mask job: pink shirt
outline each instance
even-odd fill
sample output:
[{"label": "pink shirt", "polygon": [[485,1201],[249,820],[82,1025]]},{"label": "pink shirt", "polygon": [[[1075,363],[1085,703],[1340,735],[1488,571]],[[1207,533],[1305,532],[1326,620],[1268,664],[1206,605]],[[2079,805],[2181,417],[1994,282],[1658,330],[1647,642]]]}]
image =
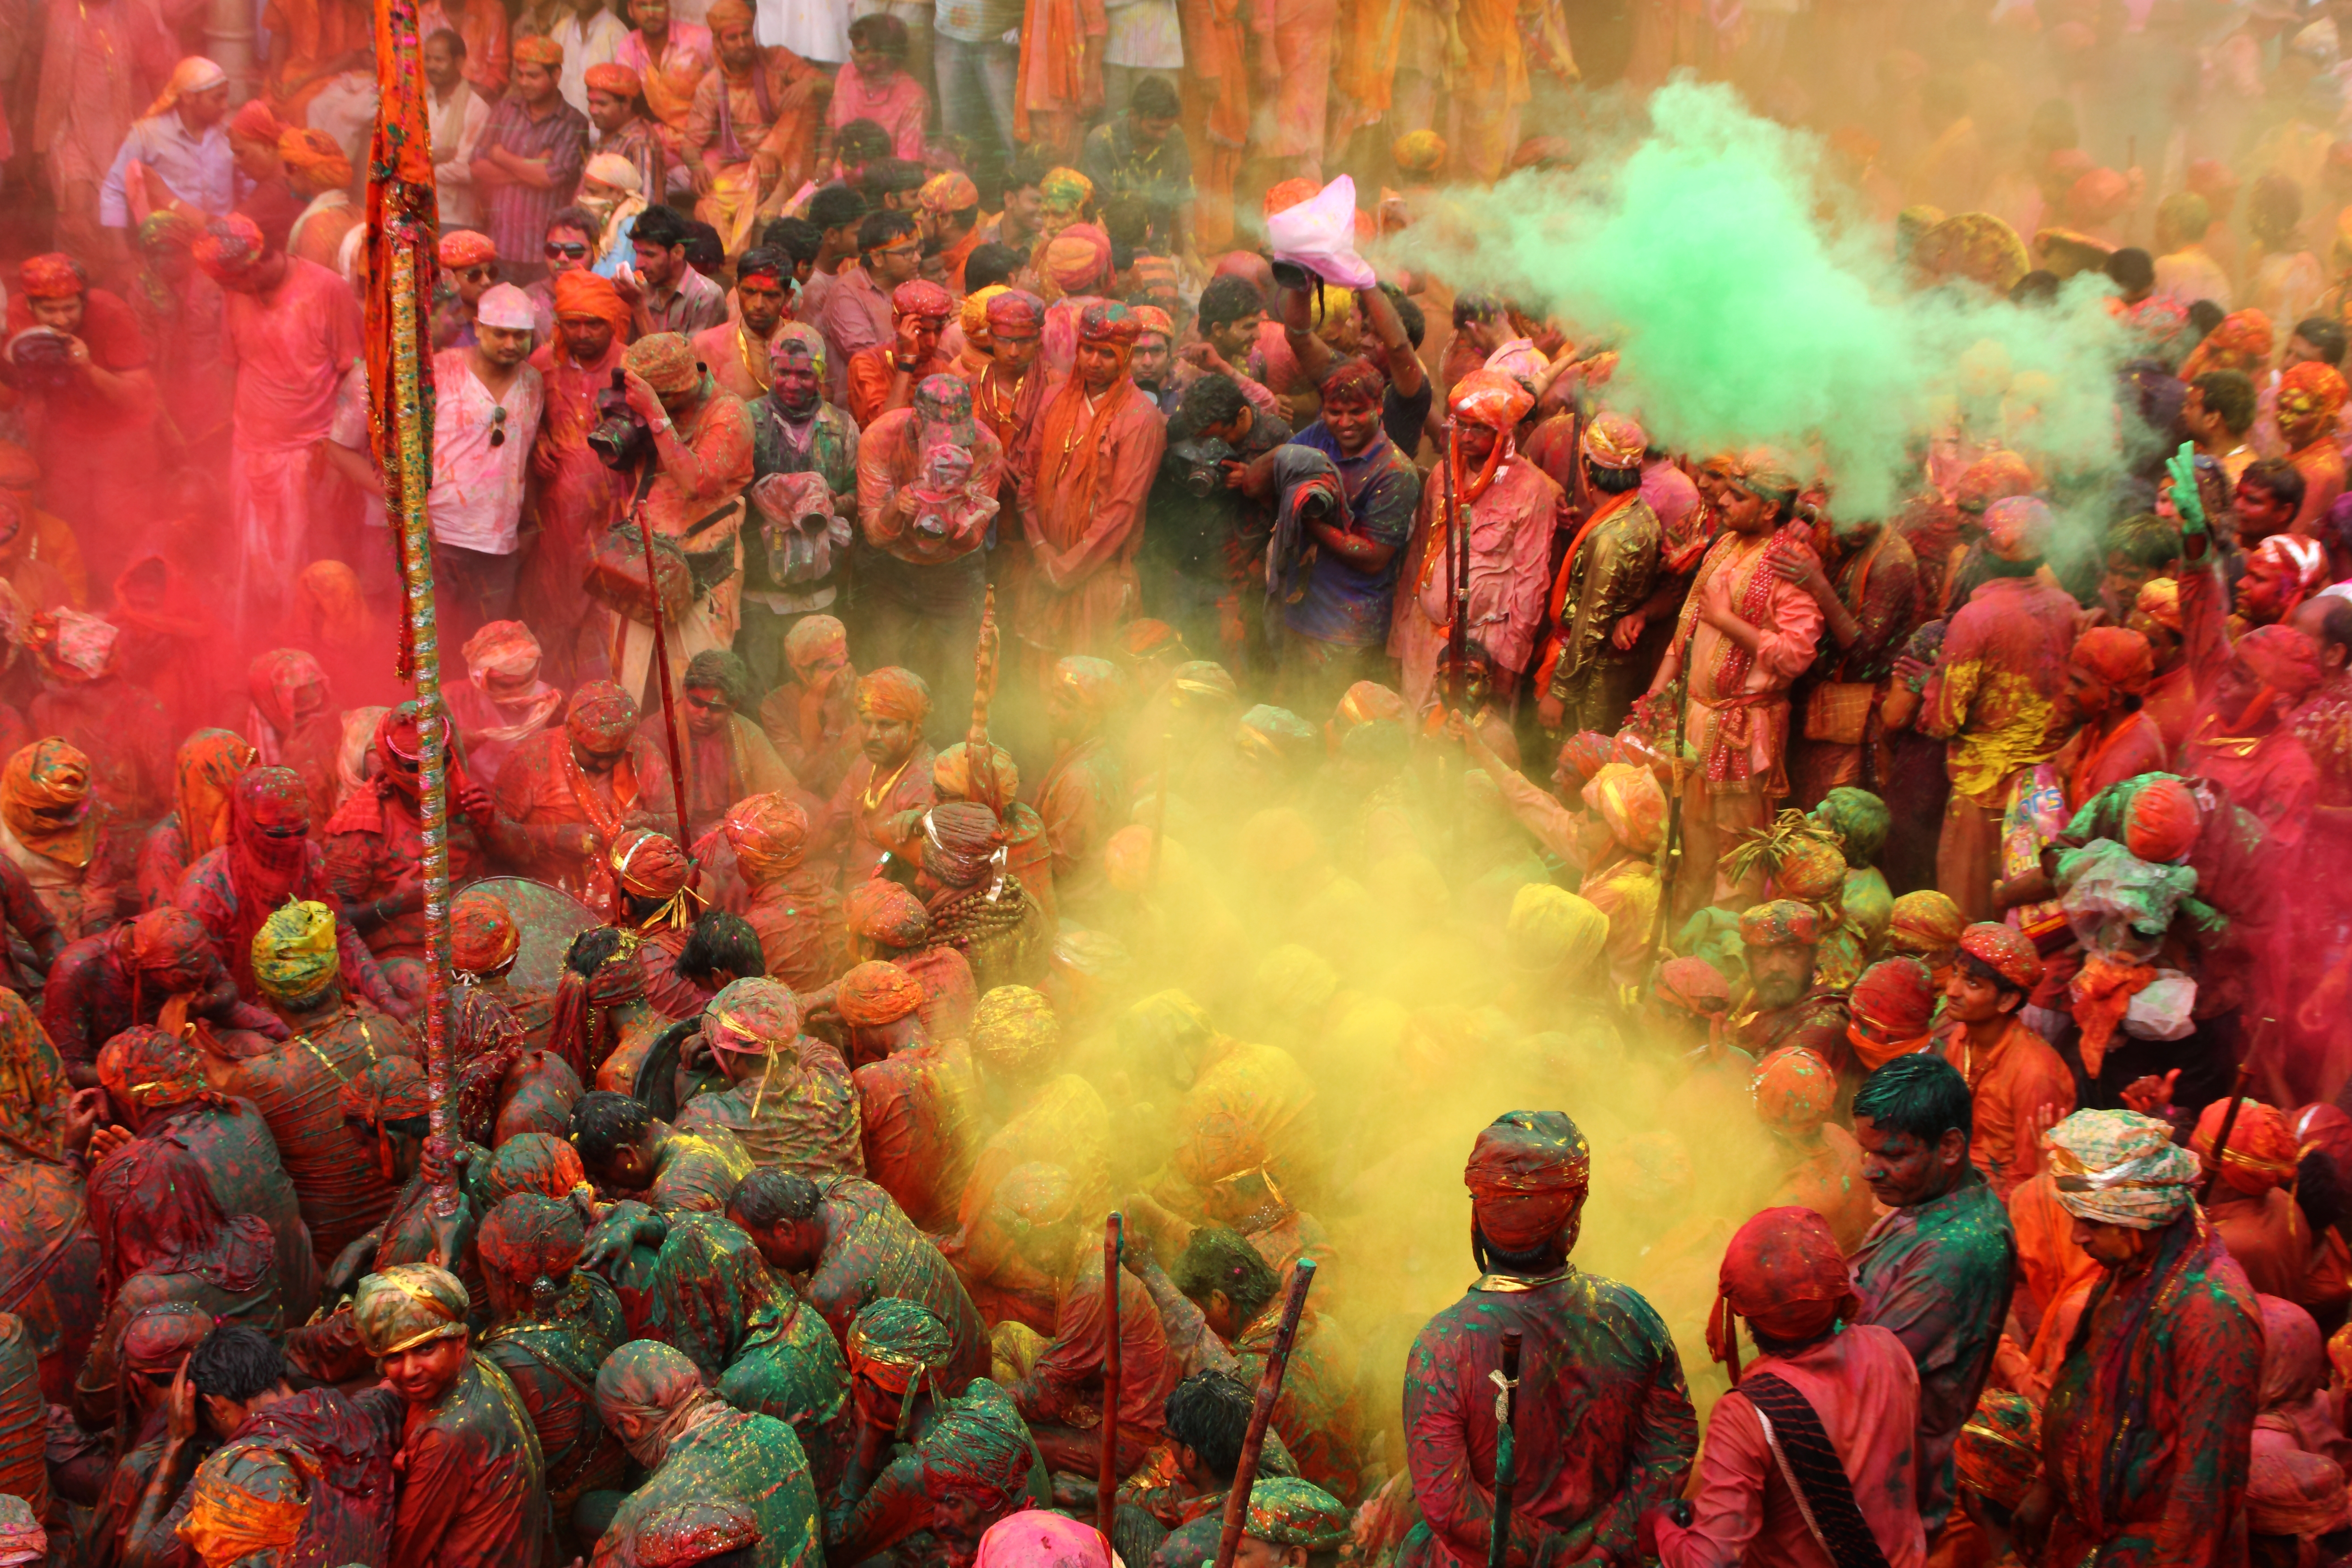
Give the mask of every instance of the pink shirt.
[{"label": "pink shirt", "polygon": [[233,415],[235,443],[248,451],[290,451],[326,437],[333,425],[338,387],[344,371],[362,351],[362,316],[352,288],[335,273],[305,259],[289,257],[281,285],[267,298],[233,290],[225,291],[225,315],[230,356],[237,370]]},{"label": "pink shirt", "polygon": [[[1892,1568],[1919,1568],[1927,1561],[1924,1530],[1916,1504],[1913,1458],[1919,1384],[1910,1353],[1891,1330],[1858,1324],[1790,1357],[1765,1355],[1749,1364],[1743,1375],[1769,1371],[1796,1389],[1811,1405],[1843,1463],[1858,1507]],[[1659,1554],[1665,1568],[1832,1568],[1832,1560],[1811,1533],[1768,1444],[1755,1407],[1735,1392],[1715,1405],[1702,1448],[1692,1525],[1685,1529],[1662,1520],[1658,1531]]]},{"label": "pink shirt", "polygon": [[[543,381],[540,372],[525,363],[499,399],[473,373],[470,348],[452,347],[435,355],[435,374],[437,395],[433,447],[434,480],[426,503],[436,542],[490,554],[509,554],[517,548],[519,520],[524,494],[525,469],[543,404]],[[493,437],[503,429],[505,438],[493,446]]]},{"label": "pink shirt", "polygon": [[929,107],[929,96],[914,77],[903,68],[894,71],[887,88],[877,89],[870,88],[853,62],[843,65],[838,73],[829,111],[829,123],[836,130],[855,120],[871,120],[891,134],[894,155],[904,160],[921,161],[924,149],[924,128]]}]

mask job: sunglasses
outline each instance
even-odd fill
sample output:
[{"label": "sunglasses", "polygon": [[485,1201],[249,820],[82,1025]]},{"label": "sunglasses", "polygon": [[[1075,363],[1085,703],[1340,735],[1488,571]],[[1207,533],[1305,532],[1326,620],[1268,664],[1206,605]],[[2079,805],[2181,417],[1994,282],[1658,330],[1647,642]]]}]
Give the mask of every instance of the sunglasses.
[{"label": "sunglasses", "polygon": [[584,242],[558,242],[549,241],[544,246],[544,255],[551,259],[583,259],[587,254],[589,247]]},{"label": "sunglasses", "polygon": [[494,408],[492,419],[492,431],[488,444],[494,449],[503,446],[507,437],[505,426],[509,411],[502,405]]},{"label": "sunglasses", "polygon": [[496,266],[487,264],[461,269],[460,276],[469,281],[478,282],[495,282],[498,277]]}]

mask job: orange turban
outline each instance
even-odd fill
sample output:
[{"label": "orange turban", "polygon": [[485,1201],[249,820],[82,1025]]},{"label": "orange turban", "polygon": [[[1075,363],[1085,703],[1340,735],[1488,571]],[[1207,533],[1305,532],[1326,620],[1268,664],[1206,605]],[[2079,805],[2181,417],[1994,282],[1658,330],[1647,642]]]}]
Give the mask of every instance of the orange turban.
[{"label": "orange turban", "polygon": [[2188,785],[2177,778],[2159,776],[2140,786],[2133,795],[2126,813],[2125,843],[2131,855],[2152,865],[2177,862],[2189,853],[2201,833],[2201,813],[2195,796]]},{"label": "orange turban", "polygon": [[725,816],[723,829],[744,880],[757,887],[777,880],[801,868],[806,854],[809,823],[805,811],[780,793],[755,795],[737,803]]},{"label": "orange turban", "polygon": [[1836,1100],[1837,1082],[1833,1069],[1818,1054],[1801,1047],[1786,1047],[1769,1053],[1759,1065],[1751,1082],[1751,1092],[1759,1117],[1766,1125],[1792,1138],[1809,1137],[1827,1121]]},{"label": "orange turban", "polygon": [[80,294],[88,286],[86,273],[79,262],[64,252],[53,252],[29,258],[19,266],[20,291],[29,299],[66,299]]},{"label": "orange turban", "polygon": [[485,233],[478,230],[463,228],[451,230],[442,235],[437,247],[438,262],[444,269],[457,270],[494,261],[497,254],[494,241]]},{"label": "orange turban", "polygon": [[852,932],[881,946],[902,951],[927,944],[930,932],[928,912],[923,903],[898,883],[875,878],[854,887],[845,898],[845,922]]},{"label": "orange turban", "polygon": [[[2221,1181],[2238,1193],[2257,1198],[2296,1180],[2300,1149],[2284,1118],[2272,1106],[2249,1099],[2240,1102],[2238,1113],[2221,1157]],[[2210,1104],[2200,1117],[2189,1147],[2210,1167],[2214,1143],[2231,1102],[2225,1099]]]},{"label": "orange turban", "polygon": [[510,58],[517,64],[530,63],[551,69],[560,69],[563,63],[564,54],[562,46],[546,35],[535,35],[514,40]]},{"label": "orange turban", "polygon": [[313,127],[286,129],[278,140],[278,154],[289,169],[321,193],[350,185],[353,173],[349,158],[332,136]]},{"label": "orange turban", "polygon": [[468,889],[453,900],[449,912],[453,966],[465,974],[482,974],[496,971],[519,952],[520,935],[507,905],[496,895],[478,889]]},{"label": "orange turban", "polygon": [[2103,626],[2091,629],[2076,640],[2073,660],[2105,685],[2128,695],[2142,695],[2154,677],[2153,653],[2144,635],[2123,627]]},{"label": "orange turban", "polygon": [[844,1020],[854,1026],[871,1027],[894,1023],[919,1011],[927,996],[923,986],[910,973],[891,963],[869,960],[852,968],[837,984],[837,1007]]},{"label": "orange turban", "polygon": [[585,89],[624,99],[634,99],[642,92],[642,85],[637,73],[630,68],[615,63],[607,62],[588,66],[583,75]]},{"label": "orange turban", "polygon": [[1086,294],[1108,281],[1111,260],[1111,244],[1106,232],[1092,224],[1074,224],[1046,243],[1040,258],[1040,269],[1064,294]]},{"label": "orange turban", "polygon": [[930,699],[927,684],[915,673],[899,667],[885,667],[859,679],[856,689],[856,705],[860,717],[919,723],[929,713]]}]

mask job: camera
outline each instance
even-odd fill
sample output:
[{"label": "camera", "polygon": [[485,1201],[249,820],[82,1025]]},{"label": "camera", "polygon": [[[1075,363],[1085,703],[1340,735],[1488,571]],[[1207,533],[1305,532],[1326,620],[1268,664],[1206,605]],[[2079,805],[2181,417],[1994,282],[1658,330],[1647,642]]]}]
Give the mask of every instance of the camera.
[{"label": "camera", "polygon": [[47,328],[33,328],[18,334],[8,344],[8,358],[21,383],[34,389],[46,390],[61,385],[72,377],[71,339]]},{"label": "camera", "polygon": [[612,374],[611,385],[595,395],[599,419],[584,438],[588,445],[609,468],[630,469],[653,451],[650,427],[627,404],[625,372],[617,368]]},{"label": "camera", "polygon": [[1318,486],[1309,489],[1298,498],[1297,514],[1303,521],[1324,521],[1329,518],[1333,510],[1333,498],[1328,491]]},{"label": "camera", "polygon": [[1184,489],[1195,498],[1205,500],[1226,488],[1223,465],[1237,459],[1237,451],[1227,442],[1211,437],[1178,442],[1170,447],[1170,454]]}]

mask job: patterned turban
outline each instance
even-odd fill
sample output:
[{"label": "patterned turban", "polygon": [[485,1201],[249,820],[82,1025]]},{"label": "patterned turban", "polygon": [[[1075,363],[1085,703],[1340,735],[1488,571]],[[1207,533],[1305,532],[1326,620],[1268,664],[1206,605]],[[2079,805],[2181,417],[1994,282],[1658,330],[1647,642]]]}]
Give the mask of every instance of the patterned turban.
[{"label": "patterned turban", "polygon": [[2107,686],[2128,695],[2141,695],[2154,678],[2153,651],[2143,634],[2122,627],[2102,626],[2090,629],[2077,639],[2073,654],[2074,661]]},{"label": "patterned turban", "polygon": [[1979,922],[1967,927],[1958,939],[1959,951],[1990,967],[2008,988],[2029,992],[2040,982],[2044,965],[2032,942],[2016,928],[1996,922]]},{"label": "patterned turban", "polygon": [[1759,949],[1816,945],[1820,939],[1821,916],[1811,905],[1784,899],[1754,905],[1740,915],[1738,929],[1746,947]]},{"label": "patterned turban", "polygon": [[799,1003],[787,985],[766,976],[749,976],[732,982],[708,1003],[701,1018],[702,1036],[712,1049],[737,1055],[763,1055],[790,1046],[801,1034],[802,1016]]},{"label": "patterned turban", "polygon": [[430,1264],[403,1264],[362,1278],[352,1302],[353,1322],[362,1346],[369,1354],[380,1360],[432,1341],[465,1336],[470,1301],[465,1286],[449,1271]]},{"label": "patterned turban", "polygon": [[2021,456],[2003,449],[1980,458],[1963,471],[1954,491],[1954,505],[1960,512],[1979,516],[1999,500],[2026,496],[2035,488],[2034,475]]},{"label": "patterned turban", "polygon": [[923,678],[900,667],[885,667],[860,678],[856,686],[856,705],[858,715],[865,719],[919,723],[928,716],[931,706],[930,693]]},{"label": "patterned turban", "polygon": [[2073,1113],[2044,1137],[2059,1203],[2071,1215],[2089,1221],[2146,1230],[2161,1228],[2192,1205],[2201,1173],[2198,1155],[2174,1142],[2168,1121],[2127,1111],[2084,1110]]},{"label": "patterned turban", "polygon": [[2151,865],[2176,864],[2192,849],[2202,829],[2201,812],[2193,791],[2179,778],[2160,775],[2141,784],[2134,793],[2126,812],[2125,847],[2137,858]]},{"label": "patterned turban", "polygon": [[318,998],[339,978],[336,914],[328,905],[311,900],[292,900],[268,914],[251,940],[250,959],[256,983],[268,999],[298,1011]]},{"label": "patterned turban", "polygon": [[233,1441],[210,1454],[198,1466],[188,1486],[188,1510],[174,1531],[203,1563],[275,1563],[290,1556],[309,1521],[310,1483],[299,1458],[303,1450],[257,1438]]},{"label": "patterned turban", "polygon": [[1535,397],[1516,379],[1498,371],[1478,370],[1465,375],[1455,384],[1447,405],[1453,417],[1499,432],[1511,432],[1534,406]]},{"label": "patterned turban", "polygon": [[95,1064],[101,1085],[115,1106],[146,1114],[197,1100],[210,1092],[195,1048],[182,1037],[152,1027],[134,1026],[111,1037],[100,1048]]},{"label": "patterned turban", "polygon": [[[1899,956],[1878,961],[1861,974],[1849,995],[1849,1011],[1853,1021],[1848,1035],[1866,1069],[1873,1070],[1895,1056],[1917,1048],[1929,1031],[1937,995],[1930,973],[1916,958]],[[1865,1026],[1877,1038],[1867,1038],[1862,1032]]]},{"label": "patterned turban", "polygon": [[642,828],[624,828],[614,838],[608,852],[608,864],[620,889],[639,899],[670,900],[685,889],[692,874],[693,863],[675,840],[663,834]]},{"label": "patterned turban", "polygon": [[511,50],[511,58],[516,63],[532,63],[552,70],[560,70],[563,63],[564,52],[561,45],[546,35],[533,35],[514,40]]},{"label": "patterned turban", "polygon": [[2283,424],[2317,418],[2325,427],[2331,426],[2347,402],[2347,384],[2338,369],[2321,361],[2306,361],[2285,370],[2279,381],[2276,404],[2278,417]]},{"label": "patterned turban", "polygon": [[924,211],[938,215],[964,212],[979,205],[981,198],[976,185],[968,175],[957,171],[947,171],[932,176],[918,191],[918,202]]},{"label": "patterned turban", "polygon": [[22,1568],[45,1562],[47,1556],[47,1535],[27,1502],[22,1498],[0,1493],[0,1568]]},{"label": "patterned turban", "polygon": [[463,973],[479,975],[497,972],[519,952],[520,932],[505,902],[495,895],[476,887],[458,894],[450,908],[452,963]]},{"label": "patterned turban", "polygon": [[584,683],[574,691],[567,709],[566,722],[571,738],[586,751],[601,753],[623,749],[635,734],[640,716],[636,702],[619,686],[611,680],[596,680]]},{"label": "patterned turban", "polygon": [[1580,443],[1583,455],[1598,468],[1620,471],[1639,468],[1649,444],[1644,430],[1631,417],[1616,413],[1604,413],[1587,424]]},{"label": "patterned turban", "polygon": [[856,1313],[844,1345],[852,1373],[868,1379],[893,1393],[905,1392],[925,1373],[945,1367],[954,1354],[950,1332],[937,1316],[915,1302],[899,1298],[887,1297],[870,1301]]},{"label": "patterned turban", "polygon": [[1786,1047],[1769,1053],[1759,1065],[1750,1083],[1751,1095],[1759,1118],[1768,1126],[1792,1139],[1809,1139],[1825,1122],[1835,1103],[1838,1087],[1834,1070],[1818,1054],[1801,1047]]},{"label": "patterned turban", "polygon": [[1003,985],[993,988],[980,998],[970,1031],[969,1043],[973,1058],[994,1073],[1019,1078],[1027,1076],[1059,1054],[1062,1043],[1062,1027],[1051,1002],[1040,992],[1024,985]]},{"label": "patterned turban", "polygon": [[584,88],[625,100],[633,99],[642,94],[642,84],[637,72],[628,67],[611,62],[588,66],[583,74]]},{"label": "patterned turban", "polygon": [[331,191],[350,185],[353,172],[350,159],[335,138],[325,132],[310,127],[289,128],[279,136],[278,153],[289,170],[320,191]]},{"label": "patterned turban", "polygon": [[1045,301],[1036,295],[1023,289],[1009,288],[990,297],[986,309],[987,326],[992,338],[1035,335],[1042,331],[1046,308]]},{"label": "patterned turban", "polygon": [[573,1203],[533,1192],[516,1192],[499,1200],[481,1221],[476,1240],[480,1263],[507,1280],[525,1285],[532,1297],[551,1300],[557,1288],[578,1264],[586,1231],[579,1208]]},{"label": "patterned turban", "polygon": [[1667,805],[1662,787],[1650,769],[1612,762],[1601,767],[1584,785],[1580,795],[1585,805],[1601,818],[1618,843],[1641,857],[1654,857],[1663,840]]},{"label": "patterned turban", "polygon": [[1890,944],[1895,951],[1919,956],[1940,953],[1955,947],[1967,923],[1956,902],[1939,891],[1925,889],[1895,899],[1888,932]]},{"label": "patterned turban", "polygon": [[1394,139],[1391,149],[1392,159],[1399,172],[1409,174],[1429,175],[1438,172],[1444,164],[1448,153],[1447,144],[1442,136],[1431,130],[1421,130],[1408,132]]},{"label": "patterned turban", "polygon": [[1608,936],[1608,917],[1590,900],[1550,883],[1524,883],[1515,894],[1505,929],[1505,950],[1507,960],[1519,970],[1578,972],[1596,955]]},{"label": "patterned turban", "polygon": [[212,219],[193,249],[194,261],[215,282],[226,282],[242,276],[268,252],[269,247],[257,224],[239,213]]},{"label": "patterned turban", "polygon": [[1525,1252],[1559,1235],[1590,1188],[1591,1161],[1591,1146],[1564,1112],[1516,1110],[1504,1115],[1479,1133],[1465,1167],[1465,1183],[1471,1194],[1475,1225],[1487,1241],[1507,1252]]},{"label": "patterned turban", "polygon": [[985,805],[970,801],[946,801],[935,805],[924,819],[923,865],[926,871],[944,887],[960,889],[971,887],[987,873],[1007,838],[996,813]]},{"label": "patterned turban", "polygon": [[209,1334],[215,1323],[210,1314],[191,1301],[164,1301],[140,1309],[121,1330],[119,1358],[125,1371],[136,1373],[169,1375],[177,1370],[180,1361]]},{"label": "patterned turban", "polygon": [[1697,1016],[1711,1016],[1727,1012],[1729,1001],[1729,985],[1722,973],[1706,961],[1696,957],[1680,957],[1669,961],[1660,969],[1654,993],[1660,1001]]},{"label": "patterned turban", "polygon": [[898,951],[906,951],[928,945],[931,932],[927,908],[908,889],[887,879],[876,879],[856,885],[845,897],[843,910],[847,930],[873,943]]},{"label": "patterned turban", "polygon": [[1082,173],[1066,166],[1056,166],[1047,171],[1038,183],[1042,203],[1046,208],[1057,212],[1075,212],[1093,197],[1094,183]]},{"label": "patterned turban", "polygon": [[2273,347],[2273,326],[2265,312],[2248,308],[2231,313],[2193,350],[2179,374],[2183,381],[2194,381],[2198,375],[2215,371],[2230,370],[2249,373],[2268,363]]},{"label": "patterned turban", "polygon": [[804,810],[782,794],[770,793],[748,796],[730,809],[722,826],[743,879],[756,888],[776,881],[801,868],[805,859],[810,822]]},{"label": "patterned turban", "polygon": [[974,779],[971,747],[968,742],[959,742],[935,753],[932,775],[938,799],[1014,801],[1020,793],[1020,773],[1012,754],[992,743],[983,747],[982,775]]},{"label": "patterned turban", "polygon": [[[2249,1099],[2239,1101],[2239,1110],[2221,1158],[2221,1179],[2225,1185],[2247,1196],[2261,1197],[2296,1180],[2300,1149],[2284,1116],[2272,1106]],[[2201,1112],[2188,1147],[2210,1165],[2221,1126],[2228,1114],[2230,1100],[2214,1100]]]},{"label": "patterned turban", "polygon": [[1792,1205],[1764,1209],[1741,1226],[1728,1244],[1719,1272],[1719,1289],[1725,1300],[1761,1335],[1785,1342],[1811,1341],[1836,1321],[1855,1292],[1852,1274],[1825,1220],[1811,1208]]},{"label": "patterned turban", "polygon": [[20,265],[20,291],[29,299],[67,299],[81,294],[88,288],[87,276],[80,263],[64,252],[53,252],[31,257]]},{"label": "patterned turban", "polygon": [[2307,694],[2318,682],[2320,672],[2317,647],[2309,636],[2289,626],[2272,625],[2255,628],[2238,640],[2233,650],[2236,658],[2246,665],[2263,684],[2275,693],[2283,705],[2292,705]]},{"label": "patterned turban", "polygon": [[2054,517],[2046,503],[2032,496],[2014,496],[1992,503],[1982,514],[1989,552],[2004,562],[2021,563],[2039,560],[2045,554],[2048,539],[2054,526]]},{"label": "patterned turban", "polygon": [[1109,239],[1102,229],[1092,224],[1074,224],[1047,241],[1039,260],[1039,270],[1064,295],[1087,295],[1108,279],[1113,257]]},{"label": "patterned turban", "polygon": [[1088,1524],[1040,1510],[1027,1510],[999,1520],[982,1534],[972,1568],[1112,1568],[1116,1558],[1100,1532]]},{"label": "patterned turban", "polygon": [[943,324],[955,310],[954,300],[944,288],[927,279],[916,279],[897,286],[890,298],[895,318],[913,317]]},{"label": "patterned turban", "polygon": [[919,1012],[928,995],[920,983],[898,965],[882,961],[868,961],[854,966],[836,984],[836,1006],[844,1021],[856,1027],[880,1027]]},{"label": "patterned turban", "polygon": [[1955,1443],[1954,1456],[1961,1482],[1970,1490],[2002,1508],[2013,1510],[2022,1502],[2041,1473],[2041,1411],[2030,1399],[2008,1390],[1986,1388]]},{"label": "patterned turban", "polygon": [[1220,1110],[1198,1117],[1180,1132],[1171,1160],[1179,1175],[1193,1187],[1205,1190],[1238,1176],[1255,1173],[1263,1169],[1268,1158],[1262,1133],[1253,1123],[1232,1111]]},{"label": "patterned turban", "polygon": [[1138,305],[1130,307],[1137,328],[1137,337],[1156,336],[1168,340],[1171,344],[1175,335],[1174,324],[1167,310],[1154,305]]},{"label": "patterned turban", "polygon": [[447,270],[457,270],[495,261],[497,257],[496,244],[488,235],[478,230],[462,227],[446,232],[437,242],[437,257],[440,266]]},{"label": "patterned turban", "polygon": [[659,395],[677,395],[697,388],[704,373],[688,338],[677,332],[656,332],[640,339],[630,345],[624,355],[625,367],[639,375]]},{"label": "patterned turban", "polygon": [[2179,600],[2178,580],[2170,577],[2151,578],[2142,584],[2135,600],[2135,608],[2157,624],[2178,634],[2183,629]]},{"label": "patterned turban", "polygon": [[1125,304],[1115,300],[1098,300],[1087,306],[1080,315],[1077,324],[1077,336],[1080,342],[1109,343],[1122,347],[1131,347],[1140,334],[1140,323],[1134,311]]},{"label": "patterned turban", "polygon": [[1304,1547],[1311,1553],[1334,1552],[1349,1542],[1353,1534],[1350,1510],[1319,1488],[1297,1477],[1267,1477],[1254,1480],[1244,1524],[1244,1535],[1283,1548]]},{"label": "patterned turban", "polygon": [[340,1097],[344,1121],[377,1127],[392,1123],[427,1121],[433,1110],[430,1087],[423,1068],[412,1058],[386,1056],[344,1083]]}]

